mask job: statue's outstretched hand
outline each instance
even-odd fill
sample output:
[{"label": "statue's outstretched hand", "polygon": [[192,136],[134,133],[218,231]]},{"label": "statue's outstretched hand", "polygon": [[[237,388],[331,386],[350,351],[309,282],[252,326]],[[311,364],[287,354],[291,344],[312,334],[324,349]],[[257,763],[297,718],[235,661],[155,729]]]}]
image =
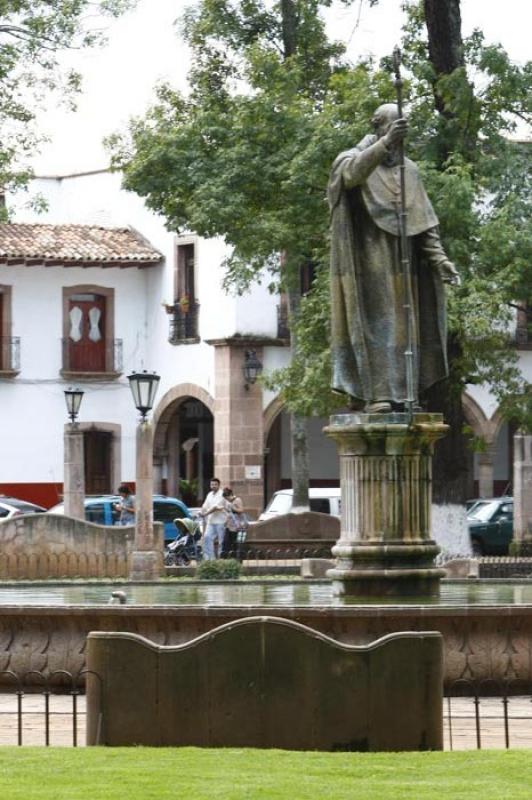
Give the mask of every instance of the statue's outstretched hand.
[{"label": "statue's outstretched hand", "polygon": [[455,267],[453,263],[449,261],[446,261],[439,265],[439,272],[443,282],[453,285],[457,286],[461,286],[461,278]]},{"label": "statue's outstretched hand", "polygon": [[400,141],[404,139],[408,131],[408,124],[406,119],[401,117],[392,122],[388,129],[383,137],[383,140],[387,147],[392,147],[398,144]]}]

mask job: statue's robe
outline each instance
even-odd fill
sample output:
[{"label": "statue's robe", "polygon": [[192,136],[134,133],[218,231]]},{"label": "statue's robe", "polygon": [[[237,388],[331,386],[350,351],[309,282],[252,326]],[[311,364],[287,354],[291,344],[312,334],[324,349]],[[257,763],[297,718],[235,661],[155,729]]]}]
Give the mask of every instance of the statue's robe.
[{"label": "statue's robe", "polygon": [[[407,399],[405,356],[407,333],[405,291],[400,254],[400,168],[395,165],[385,165],[389,154],[383,142],[369,135],[356,147],[339,155],[333,165],[328,191],[331,213],[332,389],[347,394],[361,403],[385,401],[401,404]],[[440,242],[437,218],[424,189],[416,165],[405,158],[405,175],[407,206],[407,231],[411,271],[411,289],[414,401],[418,402],[420,393],[447,375],[445,295],[440,271],[449,262]]]}]

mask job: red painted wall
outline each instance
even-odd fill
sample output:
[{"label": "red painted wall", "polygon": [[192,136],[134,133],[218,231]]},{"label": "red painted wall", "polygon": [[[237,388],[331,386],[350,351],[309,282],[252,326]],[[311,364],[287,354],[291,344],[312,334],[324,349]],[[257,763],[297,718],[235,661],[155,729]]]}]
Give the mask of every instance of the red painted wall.
[{"label": "red painted wall", "polygon": [[63,500],[63,483],[0,483],[0,494],[15,497],[19,499],[24,500],[49,508]]}]

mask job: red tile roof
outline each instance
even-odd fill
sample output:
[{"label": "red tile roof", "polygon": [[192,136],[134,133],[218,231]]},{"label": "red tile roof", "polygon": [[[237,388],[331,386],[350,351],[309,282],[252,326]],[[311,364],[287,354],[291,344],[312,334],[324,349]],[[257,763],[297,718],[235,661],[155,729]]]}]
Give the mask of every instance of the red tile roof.
[{"label": "red tile roof", "polygon": [[89,267],[141,267],[154,265],[160,262],[163,257],[144,237],[132,228],[109,228],[87,225],[60,225],[38,224],[0,223],[0,264],[15,265],[78,266]]}]

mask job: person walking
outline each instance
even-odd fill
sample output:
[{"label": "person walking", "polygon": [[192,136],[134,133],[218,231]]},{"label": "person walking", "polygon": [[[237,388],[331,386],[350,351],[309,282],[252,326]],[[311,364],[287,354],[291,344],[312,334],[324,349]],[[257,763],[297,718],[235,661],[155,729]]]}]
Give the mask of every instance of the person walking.
[{"label": "person walking", "polygon": [[225,501],[225,506],[227,514],[225,525],[225,532],[221,558],[233,558],[238,557],[238,534],[246,530],[247,526],[247,521],[242,500],[234,494],[232,488],[226,487],[223,491],[223,497]]},{"label": "person walking", "polygon": [[119,519],[118,524],[123,526],[128,525],[133,525],[135,522],[135,498],[130,489],[127,485],[121,484],[118,489],[121,500],[114,504],[114,508],[119,514]]},{"label": "person walking", "polygon": [[206,522],[206,529],[204,534],[203,553],[205,560],[212,560],[216,558],[216,554],[215,543],[217,543],[217,551],[219,558],[221,555],[225,532],[225,527],[227,512],[220,482],[218,478],[213,477],[210,482],[210,490],[207,495],[200,511],[200,515]]}]

